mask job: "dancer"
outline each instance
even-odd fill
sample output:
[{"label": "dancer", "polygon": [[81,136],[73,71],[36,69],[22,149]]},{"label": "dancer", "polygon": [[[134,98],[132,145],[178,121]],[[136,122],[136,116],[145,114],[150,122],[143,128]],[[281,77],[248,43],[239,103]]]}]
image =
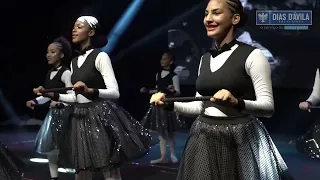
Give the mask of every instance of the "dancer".
[{"label": "dancer", "polygon": [[[50,109],[37,135],[36,140],[36,152],[47,155],[49,163],[49,167],[51,178],[53,180],[58,179],[58,144],[59,139],[62,135],[60,134],[65,126],[65,123],[71,111],[71,107],[66,104],[61,103],[53,101],[48,97],[40,96],[33,100],[27,101],[26,106],[32,109],[35,107],[35,104],[45,104],[50,102]],[[71,61],[72,51],[70,43],[63,37],[59,37],[52,42],[48,47],[46,56],[49,64],[52,68],[48,72],[45,83],[45,88],[53,88],[72,87],[71,78],[71,72],[64,64]],[[34,93],[39,94],[41,89],[45,89],[41,86],[33,89]],[[59,106],[60,108],[55,108]]]},{"label": "dancer", "polygon": [[62,166],[75,168],[79,179],[91,180],[91,171],[103,171],[105,179],[121,180],[119,168],[124,162],[130,161],[143,156],[149,151],[149,146],[151,142],[151,137],[146,129],[127,112],[118,105],[109,100],[119,99],[119,93],[117,81],[115,77],[110,58],[106,53],[96,49],[105,45],[99,44],[98,46],[96,43],[100,37],[98,20],[94,17],[90,16],[81,16],[77,20],[72,31],[72,42],[80,46],[82,54],[72,60],[71,67],[72,74],[71,78],[75,94],[70,94],[48,93],[47,95],[53,99],[66,102],[76,102],[74,105],[74,111],[70,119],[70,126],[67,132],[65,140],[61,142],[59,160]]},{"label": "dancer", "polygon": [[[312,158],[316,158],[320,159],[320,147],[319,149],[320,141],[320,122],[316,120],[316,122],[312,124],[311,128],[309,128],[307,132],[304,134],[298,137],[296,144],[297,150],[302,153]],[[310,112],[310,107],[316,105],[320,103],[320,82],[319,69],[317,69],[314,82],[313,90],[311,94],[307,100],[299,104],[299,108],[306,111],[309,110]]]},{"label": "dancer", "polygon": [[21,180],[23,175],[22,171],[20,170],[24,167],[24,163],[11,152],[5,145],[0,142],[0,179],[3,180]]},{"label": "dancer", "polygon": [[[178,161],[175,152],[175,139],[174,132],[176,128],[182,125],[181,121],[179,120],[178,116],[173,109],[166,109],[155,107],[151,107],[148,111],[142,121],[143,126],[150,129],[150,130],[157,131],[160,142],[160,151],[161,155],[160,159],[154,160],[151,161],[151,164],[155,164],[168,163],[167,156],[167,140],[170,147],[171,156],[170,154],[172,163],[177,163]],[[156,90],[148,90],[144,87],[140,89],[141,93],[147,93],[152,94],[156,91],[165,93],[169,96],[176,96],[180,95],[179,78],[177,74],[173,72],[175,68],[174,67],[174,55],[168,52],[164,53],[161,59],[161,70],[157,73],[156,78]]]},{"label": "dancer", "polygon": [[[293,178],[287,173],[288,169],[286,165],[263,124],[254,117],[271,117],[274,110],[274,104],[271,79],[271,71],[267,60],[260,50],[235,40],[234,30],[244,25],[246,18],[240,0],[210,0],[205,11],[204,23],[209,37],[216,39],[216,50],[202,56],[199,68],[199,73],[196,84],[197,91],[196,96],[212,96],[211,100],[207,102],[196,101],[187,103],[179,102],[172,104],[177,112],[181,113],[200,115],[191,128],[179,169],[177,180],[249,180],[287,180]],[[152,95],[150,102],[156,105],[163,105],[164,92]]]}]

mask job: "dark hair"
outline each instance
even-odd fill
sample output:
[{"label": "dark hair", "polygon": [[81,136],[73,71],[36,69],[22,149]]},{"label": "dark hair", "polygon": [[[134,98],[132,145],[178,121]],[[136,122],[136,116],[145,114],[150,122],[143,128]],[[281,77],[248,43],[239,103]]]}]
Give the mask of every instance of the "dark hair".
[{"label": "dark hair", "polygon": [[171,61],[175,62],[173,61],[175,61],[175,57],[173,53],[168,51],[168,52],[163,53],[167,55],[170,57]]},{"label": "dark hair", "polygon": [[62,57],[62,62],[69,63],[65,61],[69,61],[72,57],[72,47],[69,41],[65,38],[61,36],[62,37],[59,37],[55,39],[54,39],[52,43],[56,43],[60,45],[61,50],[64,55],[63,59]]},{"label": "dark hair", "polygon": [[105,36],[102,32],[102,30],[100,24],[98,23],[95,28],[91,28],[95,30],[95,33],[93,37],[91,37],[91,45],[95,48],[101,48],[108,44],[108,41],[107,36]]},{"label": "dark hair", "polygon": [[[240,28],[244,26],[247,22],[248,18],[247,14],[244,11],[244,9],[240,0],[225,0],[228,6],[228,7],[232,14],[239,14],[240,16],[240,21],[233,27],[237,28]],[[211,0],[207,0],[208,4]]]},{"label": "dark hair", "polygon": [[227,3],[230,10],[233,14],[239,14],[240,16],[240,21],[235,26],[235,28],[240,28],[244,26],[247,22],[248,18],[247,14],[244,11],[244,9],[240,0],[226,0],[226,4]]}]

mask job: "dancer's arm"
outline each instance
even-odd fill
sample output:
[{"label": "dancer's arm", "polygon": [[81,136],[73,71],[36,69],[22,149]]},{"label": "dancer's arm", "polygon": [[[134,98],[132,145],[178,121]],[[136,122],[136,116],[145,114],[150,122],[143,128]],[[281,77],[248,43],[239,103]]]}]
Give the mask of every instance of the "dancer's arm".
[{"label": "dancer's arm", "polygon": [[51,100],[51,98],[42,96],[40,96],[36,98],[33,100],[36,104],[44,104]]},{"label": "dancer's arm", "polygon": [[271,70],[268,61],[260,49],[255,49],[248,57],[245,64],[245,68],[247,73],[251,78],[254,87],[256,98],[256,100],[239,100],[244,102],[245,105],[242,111],[259,117],[272,117],[274,110],[274,103],[272,87],[271,74]]},{"label": "dancer's arm", "polygon": [[[189,115],[200,115],[203,110],[203,102],[201,101],[194,101],[192,102],[174,102],[174,107],[175,111],[176,111],[182,114]],[[196,96],[196,97],[200,97],[201,96],[197,91]]]},{"label": "dancer's arm", "polygon": [[100,52],[97,57],[96,62],[95,60],[95,65],[97,69],[101,74],[103,78],[105,85],[106,85],[106,89],[98,89],[94,90],[98,93],[99,98],[106,99],[118,99],[120,96],[117,80],[116,80],[111,61],[108,55],[104,52]]},{"label": "dancer's arm", "polygon": [[313,90],[311,94],[307,100],[305,100],[313,105],[317,105],[320,101],[320,84],[319,69],[317,69],[314,82]]},{"label": "dancer's arm", "polygon": [[[65,70],[62,75],[61,77],[61,81],[65,84],[65,87],[71,87],[73,86],[71,80],[71,76],[72,74],[70,70]],[[70,90],[66,92],[69,94],[73,92],[74,91]]]},{"label": "dancer's arm", "polygon": [[[174,102],[174,107],[175,111],[176,111],[182,114],[189,115],[198,115],[202,113],[203,109],[203,102],[199,101],[195,101],[191,102]],[[201,58],[198,71],[198,76],[200,72],[200,68],[202,63],[202,58]],[[200,97],[201,96],[197,91],[196,93],[196,97]]]},{"label": "dancer's arm", "polygon": [[[73,90],[69,90],[68,92],[67,90],[67,94],[55,94],[56,97],[55,98],[56,101],[60,101],[69,103],[73,103],[77,101],[76,95],[74,91]],[[62,74],[61,80],[65,83],[65,87],[71,87],[73,86],[71,82],[71,78],[72,72],[72,65],[71,63],[70,69],[71,71],[67,70]]]},{"label": "dancer's arm", "polygon": [[173,76],[172,80],[173,82],[174,90],[175,94],[173,95],[178,96],[181,94],[180,91],[180,86],[179,77],[180,76],[177,75]]},{"label": "dancer's arm", "polygon": [[[72,87],[71,78],[71,71],[69,70],[65,70],[61,76],[61,80],[65,85],[65,87]],[[44,104],[51,100],[51,98],[42,96],[40,96],[36,98],[35,101],[38,104]],[[67,92],[70,93],[71,93],[71,91]]]}]

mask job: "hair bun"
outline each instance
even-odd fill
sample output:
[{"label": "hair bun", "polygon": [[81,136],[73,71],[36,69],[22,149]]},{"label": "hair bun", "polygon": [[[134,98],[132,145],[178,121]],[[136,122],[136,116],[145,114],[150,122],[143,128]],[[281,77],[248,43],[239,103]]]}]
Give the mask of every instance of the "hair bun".
[{"label": "hair bun", "polygon": [[57,43],[61,44],[62,48],[62,52],[64,53],[66,59],[68,59],[72,57],[72,47],[70,43],[67,39],[62,36],[59,37],[53,40],[53,43]]}]

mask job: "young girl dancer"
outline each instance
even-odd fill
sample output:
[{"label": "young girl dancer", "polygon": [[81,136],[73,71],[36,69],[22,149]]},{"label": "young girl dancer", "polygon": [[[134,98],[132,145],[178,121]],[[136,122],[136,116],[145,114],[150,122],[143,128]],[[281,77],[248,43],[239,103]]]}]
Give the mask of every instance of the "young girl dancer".
[{"label": "young girl dancer", "polygon": [[[51,100],[50,107],[51,107],[37,135],[36,140],[36,152],[42,154],[46,154],[48,157],[50,174],[52,180],[58,179],[58,164],[57,166],[58,158],[58,142],[62,131],[65,126],[65,121],[68,120],[68,117],[71,111],[71,107],[67,105],[53,101],[48,97],[40,96],[33,100],[27,101],[26,106],[33,109],[36,104],[43,104],[47,103]],[[71,71],[65,66],[62,65],[66,63],[71,61],[72,51],[70,43],[63,37],[59,37],[52,42],[48,47],[46,56],[49,64],[52,68],[48,72],[45,82],[45,86],[44,87],[35,88],[34,91],[37,95],[43,88],[55,88],[70,87],[72,86],[71,79]],[[61,108],[56,108],[59,104]]]},{"label": "young girl dancer", "polygon": [[[244,25],[246,18],[240,0],[210,0],[205,10],[204,23],[208,36],[216,39],[216,50],[202,56],[199,68],[199,73],[196,84],[197,96],[212,96],[211,100],[206,102],[197,101],[185,103],[176,101],[173,105],[175,110],[180,113],[200,115],[191,128],[179,169],[177,180],[288,180],[293,178],[288,173],[288,169],[285,163],[264,126],[255,116],[262,117],[271,117],[274,110],[274,104],[271,79],[271,71],[268,61],[260,50],[248,45],[235,41],[234,30]],[[158,105],[164,104],[165,93],[157,93],[151,97],[151,103]]]},{"label": "young girl dancer", "polygon": [[70,126],[66,133],[66,138],[61,144],[59,160],[63,166],[70,167],[77,170],[78,178],[87,180],[91,179],[91,171],[103,171],[105,179],[111,180],[121,180],[119,168],[123,163],[143,156],[148,152],[151,141],[151,137],[146,129],[127,112],[118,105],[111,101],[119,98],[119,93],[118,86],[111,63],[109,56],[105,53],[96,48],[104,46],[96,45],[99,37],[99,24],[97,18],[90,16],[83,16],[78,18],[74,25],[72,32],[72,42],[80,46],[82,54],[72,60],[71,67],[72,74],[71,78],[75,94],[70,94],[48,93],[47,95],[56,100],[67,102],[76,102],[73,113],[70,119]]},{"label": "young girl dancer", "polygon": [[[320,120],[316,120],[312,125],[305,134],[302,135],[298,137],[296,144],[297,150],[306,155],[312,158],[316,158],[320,159],[320,149],[319,145],[320,143]],[[307,100],[300,103],[299,106],[300,110],[310,111],[311,106],[315,106],[319,104],[320,102],[320,82],[319,67],[316,71],[316,73],[314,83],[313,90],[311,94]]]},{"label": "young girl dancer", "polygon": [[[151,107],[148,111],[142,121],[143,126],[150,129],[150,130],[157,131],[160,142],[160,151],[161,155],[160,159],[150,161],[152,165],[153,164],[168,163],[167,156],[167,139],[170,146],[171,158],[172,163],[177,163],[178,160],[175,153],[175,142],[174,131],[176,130],[177,126],[181,126],[182,124],[179,119],[178,116],[173,109],[165,109],[157,107]],[[170,96],[176,96],[180,95],[179,79],[178,75],[174,71],[174,55],[168,52],[164,53],[161,59],[161,70],[157,73],[156,78],[156,86],[157,92],[163,92]],[[144,87],[139,90],[143,93],[155,93],[154,90],[148,90]]]}]

